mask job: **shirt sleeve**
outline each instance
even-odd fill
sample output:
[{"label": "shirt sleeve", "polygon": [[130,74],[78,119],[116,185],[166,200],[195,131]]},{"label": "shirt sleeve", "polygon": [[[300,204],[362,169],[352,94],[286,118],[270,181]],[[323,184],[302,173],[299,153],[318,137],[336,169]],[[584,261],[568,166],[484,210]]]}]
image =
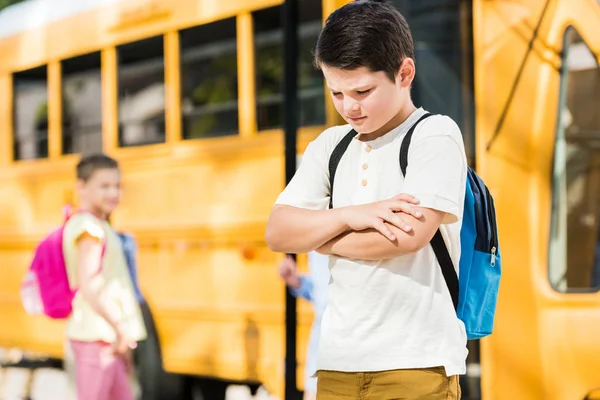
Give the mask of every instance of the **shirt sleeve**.
[{"label": "shirt sleeve", "polygon": [[300,165],[292,179],[276,200],[276,204],[283,205],[312,210],[320,210],[327,209],[329,202],[329,174],[327,165],[329,157],[329,153],[327,149],[327,142],[326,131],[318,138],[309,144],[302,158]]},{"label": "shirt sleeve", "polygon": [[297,288],[290,288],[291,294],[295,297],[300,297],[304,298],[309,301],[313,302],[313,289],[314,285],[311,277],[303,274],[300,278],[300,287],[296,289]]},{"label": "shirt sleeve", "polygon": [[92,215],[83,213],[72,217],[65,228],[65,235],[66,239],[72,242],[77,242],[85,233],[101,242],[105,240],[105,230],[100,221]]},{"label": "shirt sleeve", "polygon": [[[462,217],[467,168],[466,161],[462,139],[458,139],[444,132],[440,132],[424,138],[415,143],[413,137],[413,143],[409,149],[407,170],[403,188],[403,192],[413,195],[420,201],[420,206],[446,212],[442,224],[452,224]],[[448,129],[454,129],[459,132],[454,123],[454,127],[449,125]],[[460,137],[459,133],[454,135]]]}]

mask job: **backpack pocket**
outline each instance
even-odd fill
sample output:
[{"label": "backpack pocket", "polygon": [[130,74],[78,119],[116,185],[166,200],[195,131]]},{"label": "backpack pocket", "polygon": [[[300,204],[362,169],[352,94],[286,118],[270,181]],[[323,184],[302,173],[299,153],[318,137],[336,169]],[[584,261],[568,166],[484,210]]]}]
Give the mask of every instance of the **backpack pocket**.
[{"label": "backpack pocket", "polygon": [[498,294],[499,284],[501,273],[501,260],[499,252],[493,253],[474,251],[471,267],[469,273],[469,279],[466,287],[460,289],[464,291],[464,302],[461,308],[459,318],[464,322],[467,334],[469,340],[482,338],[492,333]]},{"label": "backpack pocket", "polygon": [[39,283],[37,276],[33,271],[29,270],[26,275],[21,285],[20,292],[22,305],[27,313],[32,315],[43,314],[44,308],[40,292]]}]

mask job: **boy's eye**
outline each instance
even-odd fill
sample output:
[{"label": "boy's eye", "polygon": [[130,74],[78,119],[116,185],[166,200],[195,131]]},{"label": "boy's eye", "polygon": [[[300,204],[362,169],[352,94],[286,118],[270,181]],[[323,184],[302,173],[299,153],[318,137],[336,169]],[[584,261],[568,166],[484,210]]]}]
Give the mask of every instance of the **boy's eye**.
[{"label": "boy's eye", "polygon": [[337,97],[342,94],[341,93],[341,92],[332,92],[332,95],[336,97]]},{"label": "boy's eye", "polygon": [[358,91],[356,92],[360,95],[364,95],[369,93],[369,91],[370,93],[372,89],[368,89],[363,91]]}]

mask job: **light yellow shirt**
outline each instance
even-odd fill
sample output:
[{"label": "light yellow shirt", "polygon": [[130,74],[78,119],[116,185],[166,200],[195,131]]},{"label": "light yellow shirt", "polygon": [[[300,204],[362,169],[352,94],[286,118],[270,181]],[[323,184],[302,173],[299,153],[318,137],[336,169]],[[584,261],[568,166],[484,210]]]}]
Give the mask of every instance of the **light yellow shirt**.
[{"label": "light yellow shirt", "polygon": [[[103,242],[107,238],[106,247],[102,261],[102,267],[99,273],[102,279],[101,294],[103,303],[121,322],[129,339],[137,341],[144,340],[147,335],[140,308],[135,296],[120,238],[107,222],[102,221],[87,213],[82,213],[74,216],[68,221],[64,231],[63,244],[63,250],[69,281],[71,288],[78,288],[77,265],[78,252],[77,245],[77,240],[85,233]],[[104,318],[97,314],[87,301],[78,292],[74,297],[72,305],[73,311],[67,323],[67,337],[72,340],[85,341],[103,341],[111,344],[115,339],[115,331]]]}]

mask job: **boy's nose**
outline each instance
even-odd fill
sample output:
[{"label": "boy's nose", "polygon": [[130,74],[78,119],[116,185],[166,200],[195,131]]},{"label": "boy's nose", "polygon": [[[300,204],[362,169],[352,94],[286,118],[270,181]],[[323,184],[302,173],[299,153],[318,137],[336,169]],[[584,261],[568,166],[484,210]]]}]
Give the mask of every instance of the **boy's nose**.
[{"label": "boy's nose", "polygon": [[359,114],[360,110],[360,106],[355,100],[351,99],[348,100],[344,102],[344,110],[346,114],[346,115],[351,116]]}]

